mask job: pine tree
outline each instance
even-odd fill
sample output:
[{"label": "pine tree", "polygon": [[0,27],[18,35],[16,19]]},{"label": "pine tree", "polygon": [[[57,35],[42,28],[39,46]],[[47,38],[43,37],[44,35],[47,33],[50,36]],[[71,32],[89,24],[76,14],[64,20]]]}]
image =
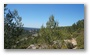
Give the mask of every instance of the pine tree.
[{"label": "pine tree", "polygon": [[46,23],[46,27],[49,28],[54,28],[58,26],[58,21],[57,23],[54,19],[54,17],[55,16],[51,15],[48,22]]},{"label": "pine tree", "polygon": [[[11,9],[7,9],[7,10],[6,9],[6,5],[4,5],[4,48],[6,49],[13,48],[15,47],[13,47],[16,43],[17,38],[21,35],[23,31],[22,26],[23,28],[23,25],[21,21],[22,19],[18,14],[17,10],[11,11],[9,10]],[[7,11],[6,13],[5,11],[6,11]]]}]

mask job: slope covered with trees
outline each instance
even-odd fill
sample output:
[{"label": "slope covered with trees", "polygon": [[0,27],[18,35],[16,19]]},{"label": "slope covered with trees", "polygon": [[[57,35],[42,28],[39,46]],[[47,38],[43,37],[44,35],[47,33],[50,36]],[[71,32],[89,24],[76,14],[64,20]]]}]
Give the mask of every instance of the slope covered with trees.
[{"label": "slope covered with trees", "polygon": [[[76,41],[77,41],[77,47],[79,49],[80,48],[83,49],[84,48],[84,19],[78,21],[78,22],[76,22],[76,23],[72,24],[72,26],[60,27],[58,26],[58,22],[55,21],[54,19],[54,16],[52,16],[49,18],[49,21],[46,23],[46,28],[44,26],[42,26],[40,31],[42,39],[44,39],[42,42],[48,43],[49,45],[52,46],[52,48],[58,48],[57,46],[59,46],[59,48],[68,48],[68,46],[69,46],[69,48],[73,48],[73,47],[70,47],[72,45],[70,44],[70,46],[68,45],[68,46],[65,46],[65,44],[64,41],[66,38],[67,40],[71,40],[72,38],[75,38]],[[56,44],[53,46],[54,43],[56,40],[57,44]],[[59,41],[57,42],[57,41]],[[45,41],[44,40],[45,40]],[[49,43],[48,42],[49,42]],[[59,42],[59,43],[58,43]],[[64,43],[64,44],[63,43]]]}]

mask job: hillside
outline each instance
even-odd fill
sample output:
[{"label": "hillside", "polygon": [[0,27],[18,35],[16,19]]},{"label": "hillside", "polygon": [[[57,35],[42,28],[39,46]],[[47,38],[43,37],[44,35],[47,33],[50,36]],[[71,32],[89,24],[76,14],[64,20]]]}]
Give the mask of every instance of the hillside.
[{"label": "hillside", "polygon": [[34,32],[38,34],[34,34],[37,36],[32,35],[31,36],[29,31],[28,34],[25,35],[24,33],[23,36],[24,34],[24,38],[20,38],[19,42],[20,40],[20,42],[15,45],[19,44],[20,45],[15,48],[21,48],[36,49],[54,49],[52,48],[57,49],[57,48],[64,49],[83,49],[84,47],[84,30],[83,26],[79,26],[78,28],[78,23],[81,23],[83,20],[79,21],[75,24],[75,27],[74,24],[72,26],[58,27],[54,29],[49,29],[42,27],[41,29],[35,28],[26,28],[26,27],[23,29],[28,30],[38,30],[38,32]]},{"label": "hillside", "polygon": [[24,30],[29,30],[27,31],[32,30],[40,30],[40,28],[35,28],[27,27],[23,27]]}]

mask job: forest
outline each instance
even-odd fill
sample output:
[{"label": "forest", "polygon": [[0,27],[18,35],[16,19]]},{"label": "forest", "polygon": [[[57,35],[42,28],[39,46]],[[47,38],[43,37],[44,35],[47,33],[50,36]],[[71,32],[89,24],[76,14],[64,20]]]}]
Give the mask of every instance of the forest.
[{"label": "forest", "polygon": [[48,17],[48,21],[46,23],[46,27],[43,25],[41,25],[41,28],[37,30],[38,29],[34,30],[30,31],[31,30],[25,30],[23,27],[24,23],[23,25],[22,19],[24,19],[20,16],[19,15],[17,10],[12,11],[8,8],[6,7],[9,5],[5,4],[4,5],[4,49],[84,49],[84,17],[82,20],[78,20],[78,21],[72,24],[72,26],[59,26],[59,22],[55,20],[54,15],[50,15],[52,16]]}]

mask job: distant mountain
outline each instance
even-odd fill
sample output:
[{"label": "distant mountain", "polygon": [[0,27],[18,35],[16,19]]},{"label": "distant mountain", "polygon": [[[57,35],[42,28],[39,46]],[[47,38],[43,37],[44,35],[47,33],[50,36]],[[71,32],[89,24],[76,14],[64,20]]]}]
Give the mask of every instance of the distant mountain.
[{"label": "distant mountain", "polygon": [[25,31],[26,30],[40,30],[40,28],[35,28],[27,27],[23,27]]}]

